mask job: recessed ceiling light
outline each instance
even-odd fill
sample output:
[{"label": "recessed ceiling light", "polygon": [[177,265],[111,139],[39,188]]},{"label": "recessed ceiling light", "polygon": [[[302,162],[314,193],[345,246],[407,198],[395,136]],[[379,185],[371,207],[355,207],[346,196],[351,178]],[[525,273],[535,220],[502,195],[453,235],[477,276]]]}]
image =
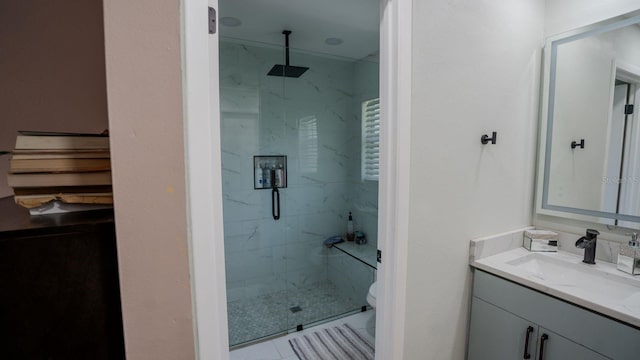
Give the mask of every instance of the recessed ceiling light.
[{"label": "recessed ceiling light", "polygon": [[343,40],[339,38],[327,38],[325,41],[326,44],[331,45],[339,45],[343,43]]},{"label": "recessed ceiling light", "polygon": [[223,17],[219,19],[220,23],[223,25],[231,27],[236,27],[241,25],[242,23],[240,19],[232,17]]}]

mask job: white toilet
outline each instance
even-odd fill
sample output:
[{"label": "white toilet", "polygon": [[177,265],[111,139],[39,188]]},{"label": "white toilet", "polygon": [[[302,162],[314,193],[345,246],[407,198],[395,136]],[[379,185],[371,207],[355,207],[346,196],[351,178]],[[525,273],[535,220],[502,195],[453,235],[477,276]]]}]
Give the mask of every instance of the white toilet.
[{"label": "white toilet", "polygon": [[366,298],[368,303],[374,308],[376,308],[376,304],[377,286],[375,281],[370,287]]},{"label": "white toilet", "polygon": [[373,337],[375,337],[375,330],[376,310],[375,312],[376,305],[377,289],[377,285],[375,281],[369,288],[366,298],[367,302],[372,306],[373,310],[371,315],[367,321],[366,325],[366,329],[367,333]]}]

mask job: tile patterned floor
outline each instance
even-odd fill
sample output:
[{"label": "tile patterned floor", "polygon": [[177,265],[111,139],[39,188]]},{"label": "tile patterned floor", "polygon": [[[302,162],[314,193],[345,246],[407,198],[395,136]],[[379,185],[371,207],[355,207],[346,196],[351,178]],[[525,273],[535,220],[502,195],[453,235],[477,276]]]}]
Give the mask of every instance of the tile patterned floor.
[{"label": "tile patterned floor", "polygon": [[[314,284],[315,285],[260,296],[252,299],[234,301],[228,303],[229,339],[231,346],[276,334],[295,328],[299,324],[307,324],[356,310],[365,304],[356,304],[349,300],[340,296],[334,284],[328,281]],[[301,310],[293,312],[291,308],[299,307]]]},{"label": "tile patterned floor", "polygon": [[343,318],[317,326],[306,329],[301,332],[297,332],[274,339],[238,349],[230,352],[230,360],[298,360],[289,343],[289,339],[304,334],[313,332],[323,328],[338,326],[347,323],[356,329],[360,330],[373,344],[375,340],[374,336],[375,332],[375,311],[370,310],[365,312],[359,313]]}]

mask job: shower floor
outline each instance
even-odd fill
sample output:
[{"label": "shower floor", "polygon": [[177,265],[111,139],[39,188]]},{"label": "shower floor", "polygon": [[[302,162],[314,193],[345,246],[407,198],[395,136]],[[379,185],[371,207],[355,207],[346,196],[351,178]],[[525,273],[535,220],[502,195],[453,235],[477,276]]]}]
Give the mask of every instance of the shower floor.
[{"label": "shower floor", "polygon": [[302,288],[296,288],[264,295],[249,299],[228,302],[229,341],[231,346],[236,345],[293,329],[300,324],[307,324],[347,313],[358,309],[365,304],[357,304],[353,301],[340,295],[335,285],[327,280]]}]

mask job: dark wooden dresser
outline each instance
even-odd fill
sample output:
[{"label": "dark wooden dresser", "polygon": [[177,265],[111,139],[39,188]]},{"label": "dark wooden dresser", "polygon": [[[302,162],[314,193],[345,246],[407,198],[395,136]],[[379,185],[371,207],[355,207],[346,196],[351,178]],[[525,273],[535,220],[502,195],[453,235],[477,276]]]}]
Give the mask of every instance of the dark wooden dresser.
[{"label": "dark wooden dresser", "polygon": [[125,359],[113,210],[104,210],[59,214],[30,216],[27,210],[15,204],[12,197],[0,199],[0,359]]}]

